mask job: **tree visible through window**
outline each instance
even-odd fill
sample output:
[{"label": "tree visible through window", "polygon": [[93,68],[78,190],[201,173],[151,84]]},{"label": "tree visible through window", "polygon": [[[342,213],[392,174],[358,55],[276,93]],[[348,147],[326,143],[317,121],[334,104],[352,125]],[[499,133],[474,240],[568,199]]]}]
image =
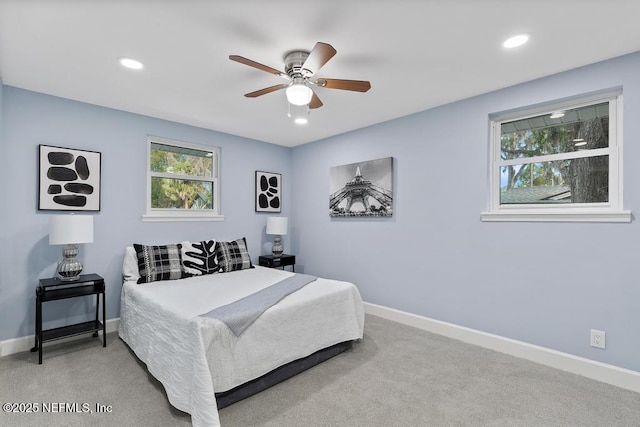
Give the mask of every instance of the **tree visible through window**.
[{"label": "tree visible through window", "polygon": [[148,216],[166,215],[177,216],[193,216],[196,211],[196,217],[205,214],[217,214],[218,210],[217,204],[218,184],[217,172],[218,166],[219,149],[200,146],[155,138],[149,138],[149,189]]},{"label": "tree visible through window", "polygon": [[[543,107],[495,115],[491,123],[492,131],[490,173],[490,209],[482,215],[482,220],[591,220],[588,215],[597,220],[630,221],[630,212],[622,212],[621,137],[621,117],[622,95],[617,93],[586,96],[581,100],[560,102]],[[576,219],[577,215],[582,215],[583,219]]]},{"label": "tree visible through window", "polygon": [[[608,102],[515,121],[501,123],[500,158],[505,164],[501,167],[500,204],[551,203],[593,203],[608,202],[609,154],[593,150],[609,148],[609,107]],[[547,161],[539,161],[543,155]]]}]

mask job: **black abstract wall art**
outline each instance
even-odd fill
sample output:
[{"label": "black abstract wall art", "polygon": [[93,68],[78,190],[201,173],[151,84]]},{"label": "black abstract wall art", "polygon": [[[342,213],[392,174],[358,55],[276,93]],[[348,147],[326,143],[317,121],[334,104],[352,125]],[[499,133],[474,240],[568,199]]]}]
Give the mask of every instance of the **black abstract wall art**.
[{"label": "black abstract wall art", "polygon": [[281,174],[260,171],[256,171],[256,186],[255,197],[256,195],[255,208],[256,212],[281,212],[282,201],[281,186]]},{"label": "black abstract wall art", "polygon": [[100,211],[101,152],[96,152],[43,145],[39,145],[39,185],[38,210]]}]

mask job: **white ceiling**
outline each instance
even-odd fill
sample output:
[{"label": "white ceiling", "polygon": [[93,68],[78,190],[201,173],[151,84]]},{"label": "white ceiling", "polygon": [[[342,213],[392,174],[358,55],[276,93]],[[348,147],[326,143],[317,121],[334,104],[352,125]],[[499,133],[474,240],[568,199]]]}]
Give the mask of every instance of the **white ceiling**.
[{"label": "white ceiling", "polygon": [[[631,52],[640,51],[640,1],[636,0],[348,0],[271,0],[207,0],[0,0],[0,74],[3,84],[103,106],[184,123],[285,146],[295,146],[435,107],[436,106]],[[370,81],[373,87],[367,94],[322,88],[315,89],[325,106],[311,112],[309,125],[297,126],[286,116],[287,104],[283,90],[250,100],[242,94],[284,82],[278,77],[229,60],[229,54],[237,54],[277,69],[283,69],[283,54],[294,49],[311,49],[317,41],[330,43],[338,52],[315,76]],[[529,44],[509,52],[500,45],[508,36],[523,32],[532,35]],[[124,70],[116,60],[123,56],[135,57],[147,66],[141,71]]]}]

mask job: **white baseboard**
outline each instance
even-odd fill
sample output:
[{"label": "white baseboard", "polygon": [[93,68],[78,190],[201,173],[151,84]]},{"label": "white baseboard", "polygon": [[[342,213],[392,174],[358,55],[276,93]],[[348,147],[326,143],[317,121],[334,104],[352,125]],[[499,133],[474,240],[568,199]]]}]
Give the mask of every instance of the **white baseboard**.
[{"label": "white baseboard", "polygon": [[[457,325],[370,303],[365,303],[365,312],[369,314],[465,342],[548,366],[636,392],[640,392],[640,372],[631,370],[542,347]],[[0,342],[0,357],[29,350],[34,346],[34,335],[6,340]],[[120,318],[108,319],[106,325],[107,333],[118,332]],[[76,339],[83,336],[61,339],[60,342]]]},{"label": "white baseboard", "polygon": [[635,371],[603,363],[519,341],[448,323],[370,303],[365,303],[365,312],[393,321],[489,349],[531,361],[633,391],[640,392],[640,372]]},{"label": "white baseboard", "polygon": [[[34,346],[35,340],[35,335],[0,341],[0,357],[21,352],[28,351]],[[118,331],[119,327],[120,318],[106,320],[106,331],[109,333]],[[55,342],[65,342],[80,338],[86,337],[86,335],[79,335],[61,339]]]}]

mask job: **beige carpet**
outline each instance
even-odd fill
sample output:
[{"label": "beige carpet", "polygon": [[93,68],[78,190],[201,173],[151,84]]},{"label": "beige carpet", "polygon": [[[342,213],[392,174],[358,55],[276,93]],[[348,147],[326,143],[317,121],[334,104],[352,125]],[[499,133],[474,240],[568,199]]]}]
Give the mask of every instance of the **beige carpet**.
[{"label": "beige carpet", "polygon": [[[223,426],[561,426],[640,426],[640,394],[632,392],[388,321],[367,314],[364,339],[351,350],[259,394],[219,411]],[[0,402],[36,403],[41,407],[43,403],[86,403],[93,413],[0,413],[0,426],[85,425],[114,426],[190,426],[190,416],[171,407],[161,386],[115,334],[109,334],[107,348],[102,348],[99,340],[89,337],[70,343],[45,345],[43,365],[37,365],[37,354],[27,352],[0,358]],[[96,404],[111,408],[110,412],[96,413]]]}]

